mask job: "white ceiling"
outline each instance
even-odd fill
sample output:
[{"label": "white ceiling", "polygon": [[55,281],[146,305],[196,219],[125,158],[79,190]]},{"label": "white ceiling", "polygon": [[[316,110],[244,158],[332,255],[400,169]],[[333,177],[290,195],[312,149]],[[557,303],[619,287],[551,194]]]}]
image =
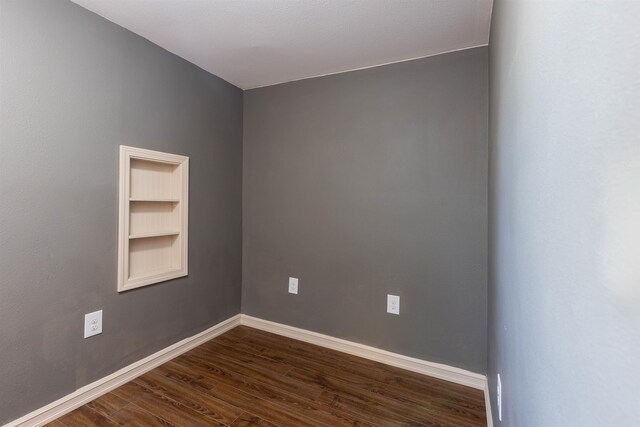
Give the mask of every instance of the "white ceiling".
[{"label": "white ceiling", "polygon": [[492,0],[71,0],[82,6],[150,40],[160,46],[241,88],[246,89],[406,60],[487,44],[488,40]]}]

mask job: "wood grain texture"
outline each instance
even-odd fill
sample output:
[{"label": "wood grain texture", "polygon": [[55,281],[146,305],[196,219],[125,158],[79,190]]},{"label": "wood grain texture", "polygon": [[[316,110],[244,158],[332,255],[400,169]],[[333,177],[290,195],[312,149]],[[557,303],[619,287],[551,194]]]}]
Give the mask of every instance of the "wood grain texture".
[{"label": "wood grain texture", "polygon": [[299,341],[246,327],[239,326],[223,334],[62,417],[49,425],[57,427],[128,425],[133,426],[257,426],[262,427],[285,426],[487,426],[483,392]]}]

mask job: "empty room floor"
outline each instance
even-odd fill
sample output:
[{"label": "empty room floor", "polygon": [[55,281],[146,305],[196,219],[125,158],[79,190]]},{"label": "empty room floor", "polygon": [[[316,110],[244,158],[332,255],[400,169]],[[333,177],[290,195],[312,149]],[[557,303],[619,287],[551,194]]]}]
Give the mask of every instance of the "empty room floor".
[{"label": "empty room floor", "polygon": [[376,426],[486,426],[484,395],[482,391],[411,372],[244,326],[239,326],[85,405],[49,424],[56,427],[131,425],[198,426],[338,426],[351,425]]}]

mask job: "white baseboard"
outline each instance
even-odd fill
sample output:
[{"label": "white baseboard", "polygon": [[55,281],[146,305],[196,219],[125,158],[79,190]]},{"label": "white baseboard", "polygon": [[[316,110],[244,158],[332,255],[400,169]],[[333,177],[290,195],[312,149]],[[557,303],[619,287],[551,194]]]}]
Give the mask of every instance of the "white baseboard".
[{"label": "white baseboard", "polygon": [[306,330],[257,318],[242,314],[240,324],[247,326],[317,345],[368,359],[436,378],[479,389],[484,391],[488,427],[493,427],[487,379],[484,375],[454,367],[410,357],[395,353]]},{"label": "white baseboard", "polygon": [[103,378],[85,386],[58,400],[9,423],[2,427],[39,427],[89,402],[164,363],[178,356],[227,331],[240,324],[241,315],[238,314],[202,332],[178,342]]},{"label": "white baseboard", "polygon": [[484,390],[488,427],[493,427],[488,387],[486,377],[480,374],[442,364],[422,360],[302,329],[261,319],[246,315],[238,314],[194,336],[187,338],[117,371],[45,406],[5,425],[2,427],[39,427],[89,402],[164,363],[241,324],[258,329],[317,345],[379,362],[422,374],[482,390]]},{"label": "white baseboard", "polygon": [[489,388],[488,380],[485,380],[484,394],[486,410],[487,420],[487,427],[493,427],[493,420],[491,408],[491,402]]},{"label": "white baseboard", "polygon": [[426,361],[383,350],[373,347],[286,325],[260,319],[242,314],[241,319],[241,324],[258,329],[306,342],[350,354],[386,364],[433,377],[482,390],[485,388],[486,377],[480,374],[447,365]]}]

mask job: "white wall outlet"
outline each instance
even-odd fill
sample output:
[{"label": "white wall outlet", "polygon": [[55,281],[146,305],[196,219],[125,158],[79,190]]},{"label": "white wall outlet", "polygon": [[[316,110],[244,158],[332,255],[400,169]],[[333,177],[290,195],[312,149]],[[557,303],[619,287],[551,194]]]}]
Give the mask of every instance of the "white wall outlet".
[{"label": "white wall outlet", "polygon": [[102,310],[90,313],[85,314],[84,331],[84,339],[102,333]]},{"label": "white wall outlet", "polygon": [[387,313],[389,313],[399,315],[400,311],[400,297],[395,295],[387,295]]},{"label": "white wall outlet", "polygon": [[290,277],[289,276],[289,281],[288,292],[294,294],[298,294],[298,278]]},{"label": "white wall outlet", "polygon": [[500,374],[498,374],[497,377],[497,397],[498,415],[499,421],[502,421],[502,390]]}]

